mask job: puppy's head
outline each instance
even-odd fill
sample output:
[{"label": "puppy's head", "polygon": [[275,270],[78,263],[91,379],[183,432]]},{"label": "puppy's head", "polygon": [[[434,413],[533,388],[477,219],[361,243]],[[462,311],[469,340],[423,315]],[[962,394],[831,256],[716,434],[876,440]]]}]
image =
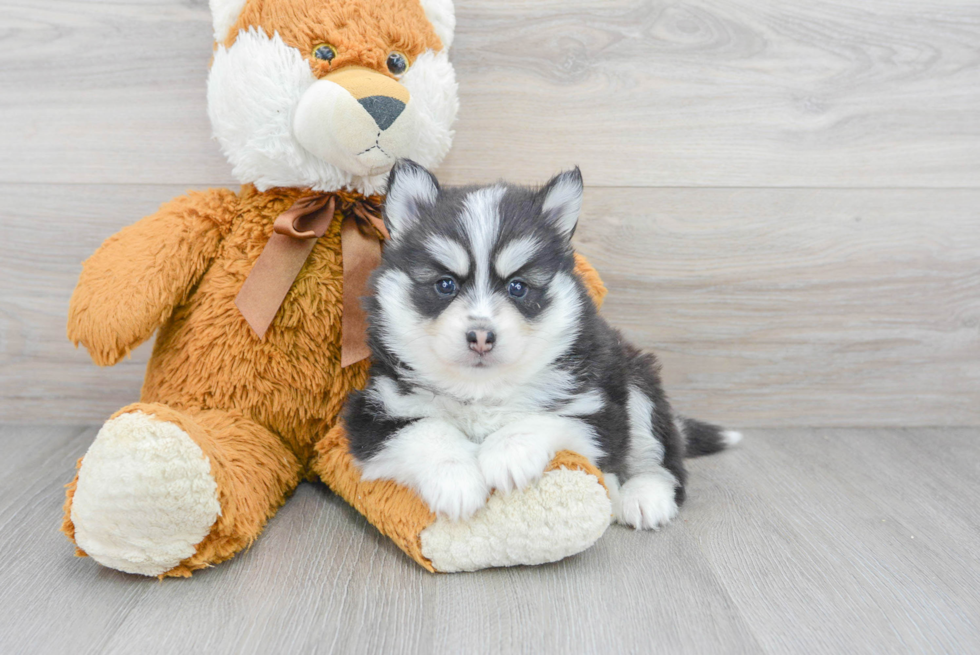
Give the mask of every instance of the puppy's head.
[{"label": "puppy's head", "polygon": [[448,153],[452,137],[451,127],[458,107],[455,76],[447,55],[455,23],[452,0],[359,0],[355,3],[336,0],[211,0],[216,48],[208,84],[208,105],[214,133],[240,182],[253,183],[261,190],[278,186],[305,187],[327,192],[345,187],[371,194],[383,188],[387,173],[399,157],[411,157],[433,167]]},{"label": "puppy's head", "polygon": [[477,188],[442,189],[426,168],[412,162],[400,162],[392,171],[385,208],[385,220],[391,236],[375,279],[376,294],[372,306],[373,336],[383,348],[399,358],[428,383],[462,397],[492,395],[516,384],[526,382],[568,350],[577,335],[583,296],[573,275],[574,259],[570,243],[581,208],[583,192],[582,178],[578,169],[559,174],[540,190],[501,184]]}]

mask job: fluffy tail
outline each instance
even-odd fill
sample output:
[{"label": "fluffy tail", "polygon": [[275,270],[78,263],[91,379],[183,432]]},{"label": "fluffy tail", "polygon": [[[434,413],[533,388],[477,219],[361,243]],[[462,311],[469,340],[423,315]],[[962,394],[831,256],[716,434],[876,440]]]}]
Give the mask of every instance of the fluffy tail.
[{"label": "fluffy tail", "polygon": [[742,440],[742,433],[735,431],[727,430],[715,425],[697,420],[684,417],[677,417],[677,425],[685,444],[685,457],[691,458],[715,453],[735,445]]}]

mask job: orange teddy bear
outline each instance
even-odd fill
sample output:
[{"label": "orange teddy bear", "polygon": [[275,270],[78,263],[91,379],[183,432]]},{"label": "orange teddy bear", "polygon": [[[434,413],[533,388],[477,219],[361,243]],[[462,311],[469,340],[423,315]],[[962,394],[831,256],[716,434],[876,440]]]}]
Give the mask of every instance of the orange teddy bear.
[{"label": "orange teddy bear", "polygon": [[[434,516],[414,493],[391,482],[361,482],[337,417],[350,391],[365,384],[368,367],[358,298],[386,235],[378,220],[380,192],[397,157],[410,157],[431,168],[439,163],[450,147],[457,104],[455,76],[447,55],[455,25],[452,0],[211,0],[216,46],[208,84],[209,113],[217,139],[242,185],[240,191],[213,189],[180,197],[108,239],[85,264],[69,307],[68,336],[102,366],[113,365],[157,331],[140,401],[118,411],[101,429],[68,488],[63,529],[82,554],[114,569],[152,576],[182,576],[227,559],[251,543],[301,480],[320,478],[428,570],[450,571],[553,561],[587,548],[601,536],[610,520],[610,504],[598,470],[577,454],[560,453],[542,480],[518,493],[491,496],[486,507],[468,521],[456,523]],[[596,273],[580,259],[580,270],[599,302],[604,291]]]}]

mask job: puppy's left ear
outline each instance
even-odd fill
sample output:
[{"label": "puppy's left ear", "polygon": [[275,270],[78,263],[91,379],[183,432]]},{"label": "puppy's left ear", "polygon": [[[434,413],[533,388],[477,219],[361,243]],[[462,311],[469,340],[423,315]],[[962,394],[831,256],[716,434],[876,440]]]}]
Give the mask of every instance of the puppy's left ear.
[{"label": "puppy's left ear", "polygon": [[570,239],[574,232],[581,212],[584,190],[583,179],[579,168],[575,166],[573,170],[562,172],[550,180],[541,191],[543,218],[551,223],[565,237]]},{"label": "puppy's left ear", "polygon": [[385,225],[393,239],[397,239],[403,231],[419,219],[423,208],[434,205],[439,193],[439,184],[435,177],[425,168],[412,160],[402,159],[397,162],[390,172],[383,214]]}]

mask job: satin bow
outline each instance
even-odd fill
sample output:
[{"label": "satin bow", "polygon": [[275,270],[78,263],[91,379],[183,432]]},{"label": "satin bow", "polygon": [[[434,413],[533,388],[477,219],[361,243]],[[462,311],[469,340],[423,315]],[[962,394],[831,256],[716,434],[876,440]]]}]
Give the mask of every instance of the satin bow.
[{"label": "satin bow", "polygon": [[338,214],[343,221],[341,228],[341,242],[343,266],[343,301],[341,366],[345,367],[364,359],[371,353],[367,345],[367,318],[359,300],[366,294],[370,274],[381,261],[381,241],[389,237],[381,218],[380,198],[376,196],[366,197],[354,193],[334,192],[303,197],[275,220],[272,235],[244,282],[235,302],[242,314],[259,338],[263,339],[281,305],[312,251],[318,238],[322,237]]}]

